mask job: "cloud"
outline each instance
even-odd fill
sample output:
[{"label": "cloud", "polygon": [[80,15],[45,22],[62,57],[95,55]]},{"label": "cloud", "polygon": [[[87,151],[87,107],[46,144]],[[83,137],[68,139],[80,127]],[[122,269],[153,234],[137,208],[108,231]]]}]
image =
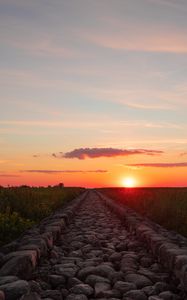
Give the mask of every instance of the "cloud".
[{"label": "cloud", "polygon": [[95,170],[22,170],[19,172],[33,173],[37,173],[50,174],[71,173],[105,173],[109,172],[107,170],[97,169]]},{"label": "cloud", "polygon": [[[141,25],[140,23],[138,28],[133,24],[128,24],[122,23],[121,26],[118,26],[118,32],[111,31],[110,33],[102,31],[100,32],[82,29],[79,33],[80,37],[90,43],[101,47],[115,50],[126,51],[132,51],[136,52],[139,51],[143,52],[160,53],[176,53],[178,54],[187,53],[187,41],[185,33],[178,29],[177,30],[174,26],[173,31],[167,29],[162,26],[158,26],[154,27],[147,24]],[[124,28],[128,26],[130,28],[129,31]]]},{"label": "cloud", "polygon": [[0,177],[20,177],[20,175],[8,174],[0,174]]},{"label": "cloud", "polygon": [[156,150],[138,149],[127,149],[107,148],[78,148],[80,149],[75,149],[69,152],[64,153],[60,152],[58,154],[54,153],[52,155],[53,157],[58,158],[70,158],[68,159],[76,158],[82,160],[89,158],[109,157],[123,156],[136,155],[142,154],[143,155],[159,155],[163,153],[163,151]]},{"label": "cloud", "polygon": [[5,160],[0,160],[0,164],[3,164],[9,161]]},{"label": "cloud", "polygon": [[180,153],[180,156],[186,156],[187,154],[187,152],[182,152],[184,153]]},{"label": "cloud", "polygon": [[187,162],[184,162],[180,163],[146,163],[134,164],[130,164],[124,165],[127,167],[138,168],[139,167],[147,167],[162,168],[170,168],[183,167],[187,167]]},{"label": "cloud", "polygon": [[175,8],[179,9],[186,10],[186,4],[185,2],[183,3],[180,1],[163,0],[162,0],[147,0],[150,2],[154,3],[158,5],[162,5],[172,8],[177,9]]}]

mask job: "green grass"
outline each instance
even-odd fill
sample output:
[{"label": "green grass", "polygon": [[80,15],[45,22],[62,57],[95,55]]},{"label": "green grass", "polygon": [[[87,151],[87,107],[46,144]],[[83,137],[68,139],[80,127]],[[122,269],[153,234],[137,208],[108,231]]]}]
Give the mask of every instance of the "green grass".
[{"label": "green grass", "polygon": [[148,217],[166,228],[177,232],[187,237],[187,188],[104,188],[99,190],[116,201],[124,204],[132,208],[136,211],[144,216]]},{"label": "green grass", "polygon": [[62,207],[66,202],[71,200],[80,194],[85,189],[79,188],[66,188],[56,186],[58,187],[50,187],[46,188],[42,187],[38,188],[20,187],[0,188],[0,245],[9,242],[14,239],[18,237],[22,232],[34,225],[54,211]]}]

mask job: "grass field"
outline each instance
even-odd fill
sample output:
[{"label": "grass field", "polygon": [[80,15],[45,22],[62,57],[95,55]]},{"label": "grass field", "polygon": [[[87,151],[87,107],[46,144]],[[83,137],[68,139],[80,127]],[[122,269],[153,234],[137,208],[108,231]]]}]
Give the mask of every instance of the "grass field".
[{"label": "grass field", "polygon": [[109,197],[132,208],[144,216],[148,217],[166,228],[170,230],[173,230],[187,237],[187,188],[104,188],[99,190],[105,194]]},{"label": "grass field", "polygon": [[40,188],[20,187],[0,188],[0,245],[8,242],[14,239],[19,236],[22,232],[38,222],[45,217],[55,210],[62,207],[64,203],[71,200],[80,194],[84,189],[80,188],[66,188],[57,186],[57,187]]}]

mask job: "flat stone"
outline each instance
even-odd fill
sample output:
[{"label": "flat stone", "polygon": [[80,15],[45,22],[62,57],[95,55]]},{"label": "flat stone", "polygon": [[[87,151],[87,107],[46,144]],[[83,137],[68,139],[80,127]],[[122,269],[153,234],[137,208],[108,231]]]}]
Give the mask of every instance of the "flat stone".
[{"label": "flat stone", "polygon": [[151,296],[147,299],[150,300],[161,300],[163,299],[158,296]]},{"label": "flat stone", "polygon": [[107,265],[106,265],[102,264],[104,265],[100,265],[96,267],[95,266],[94,274],[111,279],[113,275],[115,272],[115,270],[111,267]]},{"label": "flat stone", "polygon": [[136,289],[136,285],[134,283],[121,281],[117,281],[114,285],[114,289],[118,290],[122,293],[125,293],[131,290],[135,290]]},{"label": "flat stone", "polygon": [[0,285],[3,285],[9,283],[14,282],[20,279],[16,276],[1,276],[0,279]]},{"label": "flat stone", "polygon": [[112,299],[110,298],[117,298],[121,296],[120,292],[118,290],[112,289],[113,290],[108,290],[101,292],[101,297],[109,299],[108,298]]},{"label": "flat stone", "polygon": [[101,276],[95,275],[90,275],[86,278],[85,282],[91,286],[94,287],[97,282],[101,282],[110,283],[109,279],[105,278]]},{"label": "flat stone", "polygon": [[29,285],[27,281],[21,280],[17,280],[17,281],[5,284],[0,286],[0,291],[1,289],[4,293],[6,298],[6,300],[16,300],[24,294],[27,294],[29,290]]},{"label": "flat stone", "polygon": [[151,280],[146,277],[142,275],[136,274],[129,274],[125,276],[126,281],[129,282],[133,282],[137,287],[138,288],[142,288],[146,286],[152,285],[152,284]]},{"label": "flat stone", "polygon": [[92,295],[94,291],[92,287],[90,285],[86,284],[82,284],[84,283],[73,286],[70,290],[71,293],[76,294],[83,294],[87,296],[88,296]]},{"label": "flat stone", "polygon": [[78,269],[77,267],[65,267],[62,265],[56,265],[54,269],[54,271],[57,275],[61,275],[65,277],[74,277]]},{"label": "flat stone", "polygon": [[159,296],[161,299],[166,300],[176,300],[180,299],[180,297],[173,293],[169,291],[165,291],[161,293],[160,292]]},{"label": "flat stone", "polygon": [[123,295],[123,300],[129,299],[138,300],[147,300],[147,298],[145,294],[145,293],[140,290],[132,290],[130,291],[129,291]]}]

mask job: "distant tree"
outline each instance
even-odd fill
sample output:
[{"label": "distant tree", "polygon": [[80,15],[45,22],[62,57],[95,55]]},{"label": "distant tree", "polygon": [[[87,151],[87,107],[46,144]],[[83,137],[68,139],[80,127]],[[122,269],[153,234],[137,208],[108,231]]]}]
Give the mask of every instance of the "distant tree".
[{"label": "distant tree", "polygon": [[62,188],[64,187],[64,184],[62,183],[60,183],[56,186]]}]

